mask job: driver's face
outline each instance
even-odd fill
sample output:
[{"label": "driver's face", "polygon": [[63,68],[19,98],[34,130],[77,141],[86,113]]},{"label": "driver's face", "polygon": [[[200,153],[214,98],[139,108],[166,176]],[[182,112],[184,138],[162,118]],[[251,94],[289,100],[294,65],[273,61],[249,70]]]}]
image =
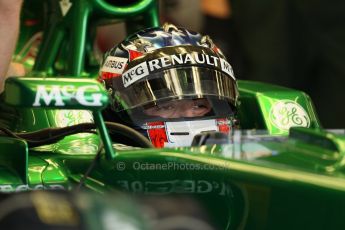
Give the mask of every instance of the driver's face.
[{"label": "driver's face", "polygon": [[190,117],[194,117],[203,116],[208,113],[211,109],[211,105],[207,99],[183,99],[185,100],[180,100],[165,102],[153,107],[144,110],[145,113],[150,116],[156,116],[164,118],[173,118]]}]

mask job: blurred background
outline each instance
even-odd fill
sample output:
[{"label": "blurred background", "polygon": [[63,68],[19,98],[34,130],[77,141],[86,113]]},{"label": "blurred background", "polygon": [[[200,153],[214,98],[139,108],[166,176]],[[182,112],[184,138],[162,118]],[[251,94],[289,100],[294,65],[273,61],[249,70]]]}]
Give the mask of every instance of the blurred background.
[{"label": "blurred background", "polygon": [[267,82],[301,90],[309,94],[314,103],[321,122],[325,128],[345,128],[345,107],[343,103],[345,97],[344,93],[345,79],[345,2],[340,0],[323,1],[319,0],[310,1],[306,0],[195,0],[184,1],[179,0],[161,0],[162,21],[169,21],[210,35],[213,40],[223,51],[233,67],[236,77],[241,80],[251,80]]},{"label": "blurred background", "polygon": [[[345,2],[341,0],[322,1],[318,0],[311,1],[305,0],[203,0],[160,0],[160,7],[161,23],[170,22],[211,36],[218,47],[220,47],[233,67],[236,77],[241,80],[251,80],[267,82],[301,90],[307,93],[314,103],[321,122],[325,128],[345,128],[345,107],[342,102],[345,98],[343,91],[345,80]],[[107,28],[103,28],[101,34],[105,34],[109,31],[113,32],[112,25]],[[113,45],[116,40],[103,39],[107,41],[105,48]],[[121,32],[124,25],[116,25]],[[122,37],[117,35],[117,39]]]}]

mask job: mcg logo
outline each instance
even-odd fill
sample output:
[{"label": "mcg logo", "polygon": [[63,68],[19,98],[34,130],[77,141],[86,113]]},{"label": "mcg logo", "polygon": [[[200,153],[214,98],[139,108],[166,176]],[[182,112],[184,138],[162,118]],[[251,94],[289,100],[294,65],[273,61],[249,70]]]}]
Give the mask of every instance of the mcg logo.
[{"label": "mcg logo", "polygon": [[[99,87],[96,85],[89,85],[77,87],[73,85],[59,86],[61,85],[53,85],[49,86],[43,85],[38,85],[36,91],[36,96],[34,101],[33,106],[38,107],[43,105],[49,106],[53,105],[54,106],[61,106],[61,107],[65,106],[66,100],[69,101],[73,98],[81,105],[88,106],[102,106],[101,100],[102,98],[102,94],[96,92],[99,92]],[[85,96],[87,91],[90,96]]]}]

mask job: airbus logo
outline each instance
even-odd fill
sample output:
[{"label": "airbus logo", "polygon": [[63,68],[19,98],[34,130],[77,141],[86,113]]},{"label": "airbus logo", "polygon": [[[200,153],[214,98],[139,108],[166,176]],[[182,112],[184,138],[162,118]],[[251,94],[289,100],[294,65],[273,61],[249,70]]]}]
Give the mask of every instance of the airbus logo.
[{"label": "airbus logo", "polygon": [[108,56],[103,66],[102,67],[101,71],[104,72],[116,73],[117,74],[122,74],[125,67],[127,63],[128,58],[124,58],[118,57]]},{"label": "airbus logo", "polygon": [[[102,98],[102,94],[97,92],[99,91],[99,87],[96,85],[89,85],[77,87],[73,85],[59,86],[61,85],[48,85],[50,86],[42,85],[37,85],[35,100],[33,104],[34,107],[47,106],[58,106],[62,107],[65,106],[66,97],[70,102],[71,98],[72,98],[81,105],[88,106],[102,106],[101,100]],[[91,100],[90,96],[86,97],[85,92],[96,92],[91,94]]]}]

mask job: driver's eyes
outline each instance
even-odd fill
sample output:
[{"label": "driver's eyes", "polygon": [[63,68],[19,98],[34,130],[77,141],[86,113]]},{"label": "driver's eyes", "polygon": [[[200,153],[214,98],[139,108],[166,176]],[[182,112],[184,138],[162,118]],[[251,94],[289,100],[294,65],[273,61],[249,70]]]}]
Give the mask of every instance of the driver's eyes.
[{"label": "driver's eyes", "polygon": [[196,110],[197,109],[206,109],[209,107],[205,104],[201,103],[197,103],[195,104],[194,104],[192,108]]},{"label": "driver's eyes", "polygon": [[170,110],[175,109],[175,106],[171,105],[167,105],[165,106],[161,106],[161,109],[166,110]]},{"label": "driver's eyes", "polygon": [[175,108],[175,106],[173,105],[157,105],[156,108],[157,111],[163,111],[174,110]]}]

